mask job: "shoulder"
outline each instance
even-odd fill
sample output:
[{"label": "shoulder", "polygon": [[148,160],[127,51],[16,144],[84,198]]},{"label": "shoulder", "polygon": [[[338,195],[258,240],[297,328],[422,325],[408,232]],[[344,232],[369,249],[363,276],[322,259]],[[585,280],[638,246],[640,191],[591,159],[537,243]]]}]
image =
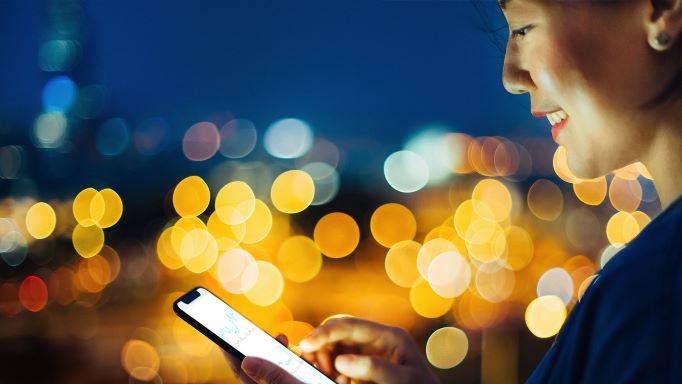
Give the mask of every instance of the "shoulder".
[{"label": "shoulder", "polygon": [[[682,251],[682,215],[666,215],[644,231],[610,260],[600,272],[587,291],[580,304],[582,313],[582,328],[590,334],[585,351],[585,375],[592,378],[607,378],[606,373],[620,372],[617,376],[626,381],[646,381],[654,378],[669,378],[674,370],[672,360],[682,360],[682,349],[676,346],[682,341]],[[630,362],[624,370],[623,361]]]},{"label": "shoulder", "polygon": [[682,198],[674,208],[664,212],[652,220],[635,239],[622,249],[608,262],[591,284],[578,304],[574,307],[551,349],[533,373],[527,382],[659,382],[682,381],[682,366],[677,362],[682,361]]}]

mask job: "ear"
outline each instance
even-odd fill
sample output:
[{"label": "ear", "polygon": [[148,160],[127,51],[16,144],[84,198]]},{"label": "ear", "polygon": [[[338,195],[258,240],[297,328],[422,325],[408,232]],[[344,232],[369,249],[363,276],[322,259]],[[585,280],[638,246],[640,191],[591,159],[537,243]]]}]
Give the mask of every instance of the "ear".
[{"label": "ear", "polygon": [[[682,28],[682,0],[647,0],[648,5],[647,18],[645,21],[649,44],[655,49],[660,50],[664,50],[672,46],[681,38]],[[663,45],[659,44],[656,39],[661,32],[665,32],[669,37],[669,42]]]}]

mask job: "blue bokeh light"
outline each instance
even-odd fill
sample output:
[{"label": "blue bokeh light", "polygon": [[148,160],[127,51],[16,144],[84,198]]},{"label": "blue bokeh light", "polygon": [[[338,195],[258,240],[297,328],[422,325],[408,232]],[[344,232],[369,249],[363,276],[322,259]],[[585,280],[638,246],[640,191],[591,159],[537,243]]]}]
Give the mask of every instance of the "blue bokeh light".
[{"label": "blue bokeh light", "polygon": [[52,79],[44,86],[42,94],[42,99],[44,110],[50,112],[65,112],[69,110],[74,103],[76,96],[77,88],[74,82],[67,76],[58,76]]}]

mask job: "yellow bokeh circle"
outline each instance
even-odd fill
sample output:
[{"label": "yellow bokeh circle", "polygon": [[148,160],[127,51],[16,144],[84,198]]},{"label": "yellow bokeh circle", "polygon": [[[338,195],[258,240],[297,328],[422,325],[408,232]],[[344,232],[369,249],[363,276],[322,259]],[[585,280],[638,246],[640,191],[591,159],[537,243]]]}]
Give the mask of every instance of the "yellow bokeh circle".
[{"label": "yellow bokeh circle", "polygon": [[324,255],[333,258],[339,258],[347,256],[354,251],[358,244],[360,238],[359,227],[353,218],[345,213],[337,212],[333,212],[322,217],[317,223],[314,230],[314,240]]},{"label": "yellow bokeh circle", "polygon": [[79,224],[83,226],[88,226],[95,225],[96,221],[92,217],[91,212],[91,208],[92,202],[98,195],[98,191],[93,188],[86,188],[79,193],[74,199],[72,209],[74,217]]},{"label": "yellow bokeh circle", "polygon": [[567,315],[566,308],[562,299],[557,296],[551,295],[546,295],[534,299],[528,306],[525,312],[525,321],[528,328],[534,335],[540,338],[547,338],[557,334],[565,321]]},{"label": "yellow bokeh circle", "polygon": [[172,228],[171,235],[171,243],[176,253],[180,256],[182,242],[185,236],[190,232],[195,229],[206,229],[206,225],[198,217],[182,217],[178,219],[175,223]]},{"label": "yellow bokeh circle", "polygon": [[223,253],[216,264],[215,273],[217,279],[223,287],[229,292],[237,294],[245,293],[253,287],[258,278],[259,269],[251,267],[252,264],[256,264],[255,258],[246,250],[239,248],[235,248]]},{"label": "yellow bokeh circle", "polygon": [[510,216],[512,208],[512,198],[510,192],[504,184],[495,179],[483,179],[477,183],[472,192],[472,200],[476,201],[480,201],[486,205],[494,216],[495,221],[501,222]]},{"label": "yellow bokeh circle", "polygon": [[227,184],[217,193],[215,204],[215,213],[222,222],[229,225],[235,225],[243,223],[251,216],[254,211],[256,203],[254,193],[248,184],[242,181],[235,181]]},{"label": "yellow bokeh circle", "polygon": [[290,280],[299,283],[308,281],[314,278],[319,272],[322,266],[322,257],[319,249],[316,243],[311,239],[305,236],[293,236],[282,243],[279,248],[276,257],[277,265],[285,277]]},{"label": "yellow bokeh circle", "polygon": [[158,353],[152,345],[142,340],[133,339],[127,341],[124,345],[121,352],[121,360],[123,368],[132,376],[137,380],[148,381],[152,380],[157,374],[160,365],[160,361]]},{"label": "yellow bokeh circle", "polygon": [[411,287],[409,296],[412,307],[416,313],[423,317],[430,318],[436,318],[443,315],[449,311],[454,301],[454,298],[444,298],[438,295],[430,286],[428,282],[420,277]]},{"label": "yellow bokeh circle", "polygon": [[492,222],[496,222],[496,216],[490,208],[485,202],[478,200],[466,200],[459,205],[456,210],[453,219],[453,224],[456,231],[460,238],[464,239],[469,226],[475,221],[481,219],[487,220]]},{"label": "yellow bokeh circle", "polygon": [[314,182],[309,174],[300,170],[290,170],[279,175],[275,180],[271,188],[271,200],[276,209],[284,213],[295,213],[300,212],[309,207],[313,200],[315,192]]},{"label": "yellow bokeh circle", "polygon": [[467,355],[469,344],[466,334],[460,329],[453,327],[443,327],[433,332],[429,337],[426,344],[426,355],[429,362],[435,367],[442,369],[448,369],[457,366]]},{"label": "yellow bokeh circle", "polygon": [[[244,224],[244,234],[242,239],[242,243],[251,244],[259,242],[267,237],[271,230],[273,225],[273,219],[271,211],[263,201],[256,199],[254,211]],[[233,228],[233,233],[241,230],[238,225],[237,228]]]},{"label": "yellow bokeh circle", "polygon": [[204,212],[208,206],[210,201],[210,191],[208,186],[204,180],[198,176],[189,176],[178,183],[173,192],[173,205],[179,216],[186,217],[197,216]]},{"label": "yellow bokeh circle", "polygon": [[37,239],[42,239],[48,237],[54,231],[56,224],[56,216],[55,212],[51,206],[44,202],[39,202],[30,207],[26,213],[25,221],[27,230],[31,236]]},{"label": "yellow bokeh circle", "polygon": [[184,236],[181,244],[180,253],[180,257],[185,267],[190,271],[194,273],[201,273],[209,270],[216,262],[218,255],[218,246],[216,241],[210,233],[204,229],[193,229]]},{"label": "yellow bokeh circle", "polygon": [[211,233],[218,243],[218,246],[221,251],[232,249],[238,246],[240,242],[242,242],[246,234],[246,226],[245,222],[239,224],[231,225],[225,224],[218,216],[216,212],[213,212],[208,219],[206,225],[207,230]]},{"label": "yellow bokeh circle", "polygon": [[385,260],[385,268],[387,276],[397,285],[406,288],[410,288],[419,277],[419,272],[417,268],[417,257],[422,245],[412,240],[405,240],[393,245],[387,252]]},{"label": "yellow bokeh circle", "polygon": [[104,235],[103,231],[100,227],[93,225],[85,227],[79,224],[75,226],[75,227],[72,233],[72,242],[77,253],[81,255],[82,257],[87,258],[91,257],[99,253],[104,244]]},{"label": "yellow bokeh circle", "polygon": [[389,248],[401,241],[414,239],[417,229],[417,225],[415,217],[409,209],[401,204],[390,203],[383,205],[376,209],[371,218],[370,223],[371,232],[377,242],[383,246]]},{"label": "yellow bokeh circle", "polygon": [[108,228],[116,224],[122,216],[123,208],[123,204],[121,198],[114,190],[108,188],[100,191],[93,197],[90,203],[90,217],[94,220],[95,224],[102,228]]},{"label": "yellow bokeh circle", "polygon": [[257,305],[262,306],[268,306],[274,304],[280,297],[284,288],[284,281],[281,273],[276,266],[266,261],[260,260],[248,265],[246,273],[249,273],[249,269],[254,268],[258,268],[258,277],[254,285],[245,294],[248,300]]},{"label": "yellow bokeh circle", "polygon": [[422,278],[427,279],[429,267],[433,260],[440,255],[446,252],[455,252],[462,254],[455,244],[454,244],[448,240],[441,238],[436,238],[425,242],[418,252],[417,259],[417,265],[418,271]]},{"label": "yellow bokeh circle", "polygon": [[640,225],[636,217],[632,213],[621,211],[612,216],[607,223],[606,230],[607,238],[611,244],[627,244],[640,233]]},{"label": "yellow bokeh circle", "polygon": [[573,184],[573,189],[576,196],[579,200],[586,204],[595,206],[601,204],[605,198],[607,193],[607,185],[606,178],[603,176],[593,179],[581,180]]}]

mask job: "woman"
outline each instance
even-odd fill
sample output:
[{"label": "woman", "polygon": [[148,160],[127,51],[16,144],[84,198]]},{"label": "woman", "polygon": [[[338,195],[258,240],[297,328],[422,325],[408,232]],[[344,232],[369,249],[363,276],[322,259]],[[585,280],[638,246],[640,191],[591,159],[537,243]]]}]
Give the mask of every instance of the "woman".
[{"label": "woman", "polygon": [[[533,383],[582,382],[682,383],[682,189],[682,101],[680,97],[682,64],[682,0],[617,0],[613,1],[569,0],[506,0],[500,4],[511,31],[506,50],[503,72],[503,84],[510,93],[529,93],[533,116],[547,116],[553,126],[552,133],[558,143],[566,147],[570,169],[580,178],[595,178],[637,161],[644,163],[653,177],[663,211],[603,269],[571,313],[552,347],[528,380]],[[404,330],[356,318],[332,320],[317,329],[299,345],[323,371],[340,382],[349,382],[348,378],[381,383],[428,383],[437,381],[414,342]],[[240,367],[255,381],[265,383],[296,383],[294,379],[265,360],[245,358]]]}]

